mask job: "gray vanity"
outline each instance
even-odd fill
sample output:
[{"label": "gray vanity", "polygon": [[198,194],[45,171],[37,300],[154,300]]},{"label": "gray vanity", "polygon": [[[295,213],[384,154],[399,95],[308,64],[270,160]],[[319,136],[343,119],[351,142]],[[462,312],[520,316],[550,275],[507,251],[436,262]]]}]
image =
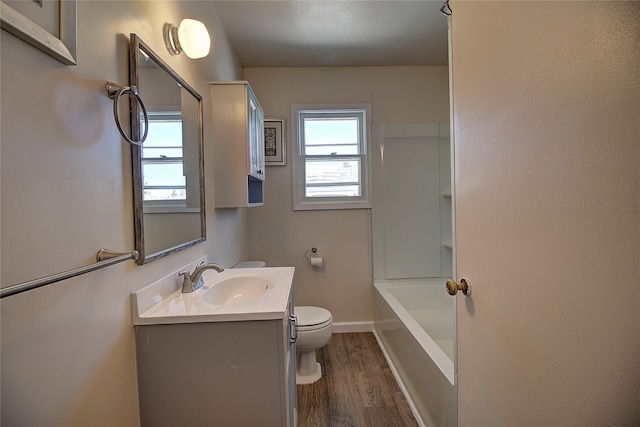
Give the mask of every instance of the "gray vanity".
[{"label": "gray vanity", "polygon": [[[176,272],[132,295],[135,332],[137,369],[141,426],[262,426],[296,426],[295,337],[295,317],[293,311],[293,267],[272,268],[227,270],[221,273],[207,271],[203,274],[204,286],[191,294],[182,293]],[[259,295],[244,285],[264,281],[266,290]],[[234,288],[233,293],[223,289],[228,284]],[[224,298],[215,302],[211,298]]]}]

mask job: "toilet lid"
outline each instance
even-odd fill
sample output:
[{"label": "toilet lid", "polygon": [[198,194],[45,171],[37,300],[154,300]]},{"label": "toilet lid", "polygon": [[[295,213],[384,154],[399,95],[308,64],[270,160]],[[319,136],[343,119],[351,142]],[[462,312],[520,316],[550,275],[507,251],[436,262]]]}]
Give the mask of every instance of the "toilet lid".
[{"label": "toilet lid", "polygon": [[306,306],[296,306],[295,311],[298,321],[298,325],[303,327],[306,326],[313,326],[322,324],[332,320],[332,316],[330,312],[325,309],[320,307]]}]

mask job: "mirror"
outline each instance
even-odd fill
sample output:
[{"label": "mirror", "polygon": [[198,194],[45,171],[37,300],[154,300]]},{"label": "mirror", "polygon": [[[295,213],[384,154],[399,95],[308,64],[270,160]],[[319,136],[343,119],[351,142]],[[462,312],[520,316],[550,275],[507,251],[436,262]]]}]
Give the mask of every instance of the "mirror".
[{"label": "mirror", "polygon": [[206,240],[204,190],[203,119],[202,97],[157,55],[135,34],[130,35],[130,84],[136,86],[147,110],[148,124],[144,123],[142,111],[137,102],[131,102],[132,139],[137,140],[144,131],[144,126],[149,126],[147,138],[141,146],[132,146],[134,212],[136,249],[140,254],[137,264],[144,264]]}]

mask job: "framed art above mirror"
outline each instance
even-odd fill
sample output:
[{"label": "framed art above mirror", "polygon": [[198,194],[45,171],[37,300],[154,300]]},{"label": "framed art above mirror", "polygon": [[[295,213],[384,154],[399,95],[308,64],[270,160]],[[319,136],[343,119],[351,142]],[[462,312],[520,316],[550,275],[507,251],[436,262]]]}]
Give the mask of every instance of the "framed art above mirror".
[{"label": "framed art above mirror", "polygon": [[[138,88],[140,98],[144,100],[148,117],[148,136],[141,146],[132,145],[134,220],[136,249],[140,254],[137,264],[144,264],[206,240],[204,184],[203,133],[203,116],[202,97],[135,34],[130,34],[130,83]],[[131,135],[135,141],[144,131],[144,120],[141,120],[142,112],[137,102],[131,102]]]}]

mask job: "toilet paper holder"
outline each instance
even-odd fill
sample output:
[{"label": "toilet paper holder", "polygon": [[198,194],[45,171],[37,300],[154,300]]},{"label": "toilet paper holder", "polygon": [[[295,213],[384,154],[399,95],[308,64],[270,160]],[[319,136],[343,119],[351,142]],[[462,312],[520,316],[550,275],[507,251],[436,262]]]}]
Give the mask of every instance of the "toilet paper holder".
[{"label": "toilet paper holder", "polygon": [[317,254],[318,251],[316,247],[313,247],[309,250],[305,251],[305,253],[304,255],[308,262],[311,262],[311,257],[310,253],[315,254]]},{"label": "toilet paper holder", "polygon": [[312,249],[306,251],[305,253],[305,257],[311,266],[315,269],[323,269],[324,265],[324,261],[322,257],[317,256],[317,248],[313,247]]}]

